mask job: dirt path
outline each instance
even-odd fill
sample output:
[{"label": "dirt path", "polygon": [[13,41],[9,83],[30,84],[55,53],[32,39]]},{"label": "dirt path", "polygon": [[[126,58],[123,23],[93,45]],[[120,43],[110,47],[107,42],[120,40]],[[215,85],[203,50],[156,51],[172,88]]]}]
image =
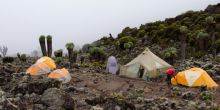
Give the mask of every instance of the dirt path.
[{"label": "dirt path", "polygon": [[[72,73],[73,78],[71,82],[71,85],[73,85],[77,87],[83,88],[88,92],[82,92],[72,95],[78,100],[86,99],[86,98],[94,96],[101,94],[106,96],[110,96],[113,92],[117,93],[119,92],[127,94],[131,91],[136,89],[139,90],[143,90],[144,92],[144,98],[160,97],[177,98],[177,100],[183,100],[180,96],[180,98],[170,96],[171,92],[169,88],[167,86],[165,81],[157,82],[147,82],[143,80],[137,79],[131,79],[109,74],[93,73],[82,72],[78,72],[73,74]],[[184,87],[180,86],[181,90],[185,92],[188,91],[192,91],[195,95],[199,95],[200,93],[199,88],[194,88]],[[220,103],[220,95],[219,88],[215,93],[214,102],[219,103]]]}]

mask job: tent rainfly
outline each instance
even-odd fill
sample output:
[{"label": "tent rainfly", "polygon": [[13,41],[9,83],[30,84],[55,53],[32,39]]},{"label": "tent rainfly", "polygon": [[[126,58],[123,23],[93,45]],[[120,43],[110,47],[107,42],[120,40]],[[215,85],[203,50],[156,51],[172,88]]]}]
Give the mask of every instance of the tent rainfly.
[{"label": "tent rainfly", "polygon": [[120,67],[120,76],[124,76],[132,78],[141,78],[145,79],[149,77],[152,78],[154,78],[160,75],[168,69],[172,67],[172,66],[157,56],[155,54],[151,52],[149,48],[146,48],[143,52],[130,62],[127,64]]},{"label": "tent rainfly", "polygon": [[190,87],[197,87],[205,85],[205,86],[210,87],[217,87],[218,85],[207,73],[206,71],[200,68],[191,68],[191,69],[180,72],[174,77],[176,78],[172,78],[171,81],[173,85],[178,85],[178,84]]}]

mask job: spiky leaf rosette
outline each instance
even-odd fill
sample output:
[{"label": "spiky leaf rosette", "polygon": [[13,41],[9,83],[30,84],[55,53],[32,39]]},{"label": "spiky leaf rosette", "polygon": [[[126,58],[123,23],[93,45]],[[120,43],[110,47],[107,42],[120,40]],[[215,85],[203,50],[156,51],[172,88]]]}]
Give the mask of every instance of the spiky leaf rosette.
[{"label": "spiky leaf rosette", "polygon": [[132,46],[128,43],[124,43],[124,48],[126,49],[128,49]]},{"label": "spiky leaf rosette", "polygon": [[215,23],[214,18],[215,17],[209,16],[205,18],[206,23],[210,24]]},{"label": "spiky leaf rosette", "polygon": [[52,41],[52,36],[50,35],[47,36],[47,41],[51,41],[50,42]]},{"label": "spiky leaf rosette", "polygon": [[165,58],[167,58],[176,57],[177,55],[177,51],[175,47],[169,47],[171,48],[167,48],[164,52]]},{"label": "spiky leaf rosette", "polygon": [[188,28],[186,26],[182,26],[179,28],[181,33],[187,33],[188,32]]},{"label": "spiky leaf rosette", "polygon": [[74,47],[74,43],[70,42],[71,43],[67,43],[66,46],[67,49],[73,49]]},{"label": "spiky leaf rosette", "polygon": [[45,36],[43,35],[41,35],[39,39],[40,42],[45,41]]},{"label": "spiky leaf rosette", "polygon": [[209,36],[209,34],[203,31],[200,31],[197,35],[197,39],[201,39],[205,38]]}]

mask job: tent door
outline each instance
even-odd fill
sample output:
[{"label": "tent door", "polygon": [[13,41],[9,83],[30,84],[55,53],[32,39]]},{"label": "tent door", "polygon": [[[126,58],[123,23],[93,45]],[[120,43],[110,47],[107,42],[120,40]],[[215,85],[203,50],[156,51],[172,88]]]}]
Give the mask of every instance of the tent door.
[{"label": "tent door", "polygon": [[143,78],[144,72],[145,72],[145,68],[141,65],[140,65],[138,73],[138,78]]}]

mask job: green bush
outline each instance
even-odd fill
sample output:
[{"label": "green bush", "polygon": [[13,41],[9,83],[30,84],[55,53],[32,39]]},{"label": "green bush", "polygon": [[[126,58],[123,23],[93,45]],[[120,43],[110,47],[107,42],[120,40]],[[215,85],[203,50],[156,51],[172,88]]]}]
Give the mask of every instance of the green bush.
[{"label": "green bush", "polygon": [[220,23],[218,24],[216,24],[216,31],[219,32],[220,32]]},{"label": "green bush", "polygon": [[17,53],[17,57],[20,59],[21,56],[20,53]]},{"label": "green bush", "polygon": [[201,94],[201,99],[206,100],[212,100],[213,98],[213,94],[209,92],[205,92]]},{"label": "green bush", "polygon": [[164,52],[165,58],[172,58],[177,57],[177,51],[175,47],[171,47],[166,49],[165,50]]},{"label": "green bush", "polygon": [[129,43],[124,43],[124,48],[126,49],[130,49],[131,47]]},{"label": "green bush", "polygon": [[89,44],[84,44],[82,48],[82,52],[84,53],[88,53],[89,52],[89,48],[91,48],[93,46]]},{"label": "green bush", "polygon": [[12,63],[14,60],[14,58],[12,57],[5,57],[2,59],[3,63]]},{"label": "green bush", "polygon": [[214,18],[215,17],[209,16],[205,18],[205,21],[209,24],[216,22],[214,20]]},{"label": "green bush", "polygon": [[203,54],[202,53],[201,51],[197,51],[194,53],[194,57],[197,58],[201,58]]},{"label": "green bush", "polygon": [[188,28],[186,26],[182,26],[179,28],[181,33],[187,33],[188,32]]},{"label": "green bush", "polygon": [[200,85],[200,90],[201,92],[206,91],[208,90],[206,89],[208,89],[206,85],[202,85],[201,87]]},{"label": "green bush", "polygon": [[214,17],[216,21],[216,22],[220,22],[220,14],[216,14]]},{"label": "green bush", "polygon": [[20,60],[24,62],[28,61],[27,60],[27,58],[26,54],[22,54],[20,57]]},{"label": "green bush", "polygon": [[209,36],[209,34],[205,32],[203,30],[199,32],[197,36],[197,39],[203,39]]},{"label": "green bush", "polygon": [[140,30],[139,32],[138,30],[137,37],[139,38],[144,37],[145,33],[145,31],[144,30]]},{"label": "green bush", "polygon": [[89,49],[90,58],[94,59],[92,60],[96,60],[100,61],[105,59],[105,52],[103,48],[97,47],[93,47]]},{"label": "green bush", "polygon": [[126,37],[122,37],[118,40],[120,44],[120,48],[123,49],[125,49],[124,46],[125,43],[132,42],[134,45],[136,41],[133,37],[129,36],[124,36]]},{"label": "green bush", "polygon": [[61,57],[57,57],[55,60],[56,63],[59,64],[62,62],[63,62],[63,58]]},{"label": "green bush", "polygon": [[54,51],[54,56],[57,57],[62,57],[63,55],[63,50],[61,49]]}]

